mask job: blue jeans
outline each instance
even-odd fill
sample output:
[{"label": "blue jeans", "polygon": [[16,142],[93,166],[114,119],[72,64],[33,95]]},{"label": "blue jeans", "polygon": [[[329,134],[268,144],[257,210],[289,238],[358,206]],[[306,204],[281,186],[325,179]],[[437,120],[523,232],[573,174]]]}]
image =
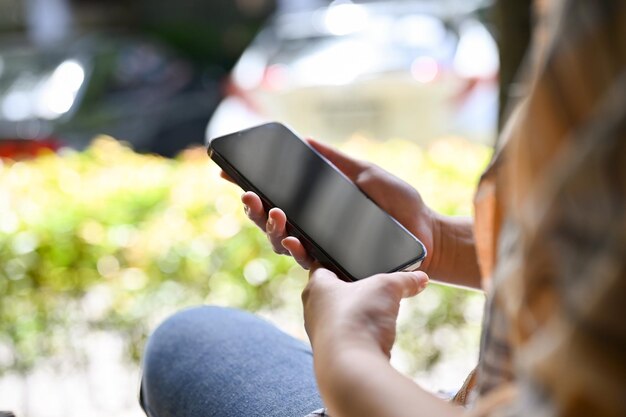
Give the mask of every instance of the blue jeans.
[{"label": "blue jeans", "polygon": [[262,417],[269,416],[302,417],[323,406],[318,391],[313,371],[312,354],[309,346],[287,335],[265,321],[251,314],[234,309],[214,307],[197,307],[176,314],[161,324],[151,337],[145,350],[140,402],[148,417],[197,417],[218,416],[222,417],[241,416]]}]

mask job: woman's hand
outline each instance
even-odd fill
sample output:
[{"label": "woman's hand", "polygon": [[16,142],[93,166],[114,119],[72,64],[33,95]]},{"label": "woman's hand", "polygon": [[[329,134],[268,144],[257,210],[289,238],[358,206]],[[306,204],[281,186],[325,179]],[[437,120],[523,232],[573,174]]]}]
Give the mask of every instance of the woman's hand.
[{"label": "woman's hand", "polygon": [[428,276],[422,272],[400,272],[376,275],[353,283],[342,282],[333,272],[321,267],[316,261],[311,267],[310,278],[302,296],[306,329],[313,347],[314,351],[327,352],[336,349],[344,350],[350,348],[378,350],[388,357],[396,336],[396,321],[401,299],[414,296],[422,291],[428,285]]},{"label": "woman's hand", "polygon": [[424,272],[400,272],[377,275],[351,284],[340,280],[331,271],[321,268],[318,263],[313,263],[309,282],[302,295],[306,329],[312,344],[316,377],[322,398],[331,415],[344,417],[361,416],[384,416],[413,417],[420,416],[461,417],[463,410],[424,391],[410,379],[396,371],[389,363],[389,357],[396,333],[396,321],[401,299],[416,295],[424,289],[429,279]]},{"label": "woman's hand", "polygon": [[[374,164],[352,158],[333,148],[312,140],[308,140],[309,144],[347,176],[351,180],[366,194],[383,209],[403,225],[423,242],[429,254],[433,254],[434,231],[437,226],[437,216],[424,203],[418,192],[408,184]],[[246,192],[242,197],[246,213],[251,220],[266,233],[275,252],[281,254],[291,254],[303,268],[309,269],[314,261],[301,244],[296,237],[288,237],[286,230],[286,217],[284,212],[278,208],[273,208],[267,214],[259,197],[254,192]],[[422,267],[427,270],[432,260],[432,256],[427,256]]]}]

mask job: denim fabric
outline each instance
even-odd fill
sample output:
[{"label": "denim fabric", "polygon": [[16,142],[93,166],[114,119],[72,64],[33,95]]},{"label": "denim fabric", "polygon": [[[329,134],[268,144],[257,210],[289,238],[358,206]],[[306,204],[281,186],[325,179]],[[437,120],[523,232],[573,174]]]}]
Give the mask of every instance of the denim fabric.
[{"label": "denim fabric", "polygon": [[313,371],[312,354],[308,345],[287,335],[265,321],[249,313],[227,308],[211,307],[197,307],[176,314],[161,324],[151,337],[145,350],[141,400],[142,406],[149,417],[166,417],[251,416],[260,417],[271,416],[300,417],[322,407]]}]

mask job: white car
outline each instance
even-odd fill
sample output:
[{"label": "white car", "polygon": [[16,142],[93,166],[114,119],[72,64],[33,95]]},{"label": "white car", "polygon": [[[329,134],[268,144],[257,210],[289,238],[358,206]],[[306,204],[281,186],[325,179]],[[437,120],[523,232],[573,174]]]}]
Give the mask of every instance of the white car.
[{"label": "white car", "polygon": [[272,120],[287,124],[303,135],[330,141],[342,141],[356,134],[380,140],[399,138],[426,143],[443,135],[455,134],[489,144],[495,136],[497,109],[497,77],[499,65],[497,47],[490,33],[477,17],[477,7],[485,7],[485,1],[450,1],[398,0],[394,1],[357,3],[336,1],[329,6],[312,11],[277,15],[259,34],[243,54],[232,71],[226,97],[217,108],[207,128],[207,139]]}]

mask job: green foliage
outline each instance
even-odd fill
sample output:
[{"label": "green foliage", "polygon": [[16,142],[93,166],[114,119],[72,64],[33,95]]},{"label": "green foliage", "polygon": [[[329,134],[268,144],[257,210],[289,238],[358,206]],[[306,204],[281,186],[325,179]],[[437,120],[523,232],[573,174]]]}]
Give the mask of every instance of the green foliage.
[{"label": "green foliage", "polygon": [[[273,254],[263,235],[245,220],[236,187],[218,178],[218,168],[210,162],[203,149],[187,151],[174,160],[137,154],[109,138],[97,138],[85,152],[42,156],[26,162],[0,162],[0,350],[11,353],[0,357],[0,373],[10,370],[26,372],[42,358],[49,358],[61,352],[73,352],[77,361],[82,357],[77,340],[97,329],[112,329],[123,334],[128,343],[129,358],[137,359],[148,332],[167,314],[186,306],[202,303],[212,303],[298,316],[300,291],[307,277],[289,258]],[[377,162],[417,186],[432,207],[449,214],[469,214],[472,191],[490,152],[485,148],[455,139],[444,139],[425,150],[406,141],[373,142],[355,138],[343,146],[349,152]],[[466,293],[442,289],[438,307],[420,315],[424,334],[431,334],[441,323],[462,323]],[[436,362],[437,346],[418,340],[419,344],[402,343],[412,351],[428,345],[427,353],[420,355],[427,365]]]}]

